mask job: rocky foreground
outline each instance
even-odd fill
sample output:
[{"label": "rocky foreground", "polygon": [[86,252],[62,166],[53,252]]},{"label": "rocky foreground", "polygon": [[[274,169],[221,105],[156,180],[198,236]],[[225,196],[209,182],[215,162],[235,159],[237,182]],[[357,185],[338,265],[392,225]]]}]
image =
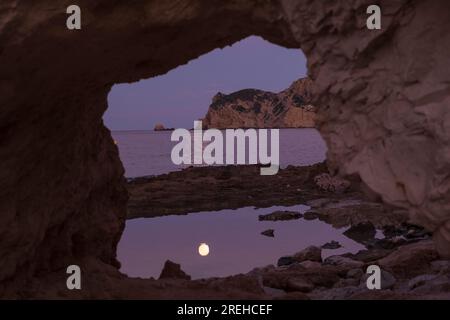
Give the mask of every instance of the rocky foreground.
[{"label": "rocky foreground", "polygon": [[[322,260],[320,248],[310,247],[292,256],[296,259],[288,265],[278,266],[271,265],[255,269],[248,273],[224,278],[216,278],[188,281],[189,277],[181,270],[180,266],[170,261],[167,262],[159,280],[152,280],[168,288],[181,287],[191,287],[202,284],[209,288],[213,288],[217,291],[214,296],[263,298],[308,300],[313,299],[450,299],[450,261],[439,259],[431,240],[422,240],[417,242],[399,246],[394,249],[372,249],[360,251],[356,254],[349,254],[332,256]],[[369,290],[366,285],[367,277],[366,270],[369,265],[378,265],[381,269],[381,290]]]},{"label": "rocky foreground", "polygon": [[[192,167],[162,175],[130,179],[127,186],[130,198],[128,205],[128,218],[149,217],[162,216],[172,214],[185,214],[193,212],[240,208],[245,206],[266,207],[277,205],[289,206],[299,204],[303,204],[309,201],[326,198],[335,201],[346,199],[353,199],[360,200],[365,198],[355,183],[351,184],[347,181],[329,177],[325,162],[313,165],[300,167],[292,166],[280,170],[276,175],[268,176],[260,176],[260,167],[256,165],[242,166],[224,166]],[[389,219],[392,214],[392,209],[376,205],[379,211],[384,212],[380,215]]]},{"label": "rocky foreground", "polygon": [[[232,298],[329,299],[450,299],[450,261],[441,259],[435,249],[428,231],[407,222],[407,212],[368,200],[359,189],[357,180],[352,182],[328,176],[325,163],[311,166],[285,168],[274,176],[260,176],[258,166],[198,167],[155,177],[146,177],[131,180],[128,185],[130,195],[129,216],[131,218],[216,210],[249,206],[263,207],[281,205],[307,204],[312,208],[303,214],[287,211],[279,211],[259,217],[260,220],[318,219],[338,228],[348,227],[344,234],[367,248],[355,254],[334,255],[324,259],[321,250],[339,248],[340,244],[334,241],[326,244],[321,248],[310,247],[289,256],[281,257],[275,265],[257,268],[246,274],[222,278],[215,278],[191,281],[189,276],[175,263],[168,261],[163,269],[159,280],[148,280],[153,286],[182,291],[187,288],[201,287],[213,297]],[[381,290],[369,290],[366,285],[368,265],[378,265],[381,269]],[[272,230],[266,230],[264,236],[273,236]],[[376,237],[377,230],[383,232],[383,237]]]}]

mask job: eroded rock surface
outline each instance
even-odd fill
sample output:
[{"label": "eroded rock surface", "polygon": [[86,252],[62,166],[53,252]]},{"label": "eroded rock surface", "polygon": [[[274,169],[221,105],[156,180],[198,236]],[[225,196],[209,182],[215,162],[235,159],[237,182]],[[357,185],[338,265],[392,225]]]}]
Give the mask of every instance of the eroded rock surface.
[{"label": "eroded rock surface", "polygon": [[[0,297],[168,297],[172,291],[183,297],[199,297],[198,291],[206,296],[217,288],[197,282],[183,289],[157,290],[158,284],[123,278],[117,271],[116,246],[124,226],[127,196],[117,149],[101,119],[107,105],[107,94],[114,83],[130,82],[162,74],[202,54],[254,34],[286,47],[302,49],[308,58],[309,75],[314,83],[313,104],[318,106],[318,126],[329,147],[328,158],[333,170],[343,175],[359,175],[368,188],[386,202],[408,209],[412,220],[434,232],[437,247],[442,255],[450,258],[450,141],[450,72],[447,64],[450,45],[450,4],[447,0],[426,1],[379,1],[383,11],[382,30],[370,31],[365,28],[366,10],[371,0],[334,1],[215,1],[185,0],[174,2],[163,1],[113,2],[108,0],[78,1],[82,11],[82,31],[68,31],[65,27],[67,1],[27,1],[3,0],[0,4],[0,115],[0,213]],[[78,263],[90,278],[83,292],[68,292],[65,288],[65,266]],[[252,283],[240,287],[240,296],[235,289],[216,295],[225,297],[262,296]],[[326,276],[312,282],[332,285],[336,276]]]},{"label": "eroded rock surface", "polygon": [[213,100],[203,121],[203,127],[208,128],[226,129],[229,128],[295,128],[314,127],[315,111],[315,107],[310,104],[312,82],[307,77],[296,81],[287,89],[279,93],[275,93],[254,89],[245,89],[228,94],[218,93],[213,97]]},{"label": "eroded rock surface", "polygon": [[[450,108],[450,69],[447,57],[450,46],[450,35],[447,31],[450,26],[450,3],[443,1],[430,2],[380,1],[383,14],[382,30],[372,32],[365,29],[364,15],[355,14],[368,5],[368,1],[340,1],[332,4],[316,1],[306,8],[301,1],[282,1],[295,36],[308,58],[309,73],[314,82],[313,104],[318,106],[318,127],[329,148],[327,155],[331,168],[343,175],[359,175],[371,191],[379,195],[385,202],[408,209],[412,221],[434,232],[439,251],[445,256],[450,257],[450,178],[448,174],[450,170]],[[324,13],[328,13],[333,18],[324,18]]]}]

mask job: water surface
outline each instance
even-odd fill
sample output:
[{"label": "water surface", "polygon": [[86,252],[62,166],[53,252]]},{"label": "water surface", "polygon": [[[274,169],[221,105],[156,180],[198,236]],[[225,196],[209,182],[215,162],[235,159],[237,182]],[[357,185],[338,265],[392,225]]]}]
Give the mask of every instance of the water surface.
[{"label": "water surface", "polygon": [[[310,245],[320,246],[332,240],[339,241],[343,247],[336,250],[323,250],[323,258],[329,255],[360,251],[364,247],[341,234],[345,229],[338,230],[318,220],[308,221],[302,219],[286,221],[258,221],[258,215],[270,213],[276,210],[289,210],[303,212],[310,207],[300,205],[289,207],[276,206],[269,208],[260,208],[246,207],[235,210],[223,210],[216,212],[201,212],[178,216],[174,215],[154,218],[133,219],[128,221],[118,249],[118,257],[122,264],[122,271],[130,276],[143,277],[158,277],[167,258],[181,265],[183,270],[195,279],[209,277],[230,275],[249,272],[254,268],[276,263],[279,257],[295,253]],[[205,257],[199,255],[198,249],[199,243],[208,243],[211,252]],[[269,228],[275,230],[275,238],[263,236],[261,232]]]},{"label": "water surface", "polygon": [[[113,131],[112,135],[118,145],[121,159],[125,169],[125,177],[133,177],[151,175],[157,175],[177,170],[181,170],[184,166],[178,166],[173,164],[170,157],[172,148],[178,142],[170,142],[171,131]],[[320,135],[316,129],[304,128],[306,129],[280,129],[280,135],[279,139],[280,147],[280,164],[282,168],[288,165],[310,165],[325,160],[326,146]]]}]

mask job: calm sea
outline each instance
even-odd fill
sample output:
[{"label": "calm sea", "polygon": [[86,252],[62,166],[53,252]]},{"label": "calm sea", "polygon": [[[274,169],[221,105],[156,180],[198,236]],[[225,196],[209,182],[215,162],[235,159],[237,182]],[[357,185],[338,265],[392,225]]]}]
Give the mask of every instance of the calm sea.
[{"label": "calm sea", "polygon": [[[120,156],[125,168],[125,177],[133,177],[149,175],[157,175],[184,168],[183,166],[174,165],[171,160],[171,149],[178,143],[170,141],[171,131],[113,131],[112,136],[119,146]],[[324,142],[317,130],[316,129],[280,129],[280,136],[279,140],[280,146],[280,164],[282,168],[288,165],[308,165],[323,161],[325,159],[326,147]]]}]

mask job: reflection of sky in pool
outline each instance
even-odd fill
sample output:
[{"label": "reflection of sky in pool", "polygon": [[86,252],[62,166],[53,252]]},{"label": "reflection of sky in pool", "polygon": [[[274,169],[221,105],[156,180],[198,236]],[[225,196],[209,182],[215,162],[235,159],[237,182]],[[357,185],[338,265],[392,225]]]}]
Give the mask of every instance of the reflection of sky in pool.
[{"label": "reflection of sky in pool", "polygon": [[[364,247],[341,234],[345,229],[338,230],[318,220],[308,221],[302,219],[286,221],[258,221],[258,215],[270,213],[277,210],[288,210],[304,212],[310,207],[302,205],[288,207],[275,206],[270,208],[256,209],[252,207],[246,207],[235,210],[224,210],[216,212],[208,212],[192,213],[188,215],[173,215],[164,217],[135,219],[127,221],[125,230],[118,248],[118,258],[122,265],[121,272],[133,277],[158,277],[166,260],[170,260],[181,264],[181,268],[194,279],[218,276],[226,276],[241,273],[246,273],[254,268],[276,263],[279,257],[295,253],[310,245],[320,246],[332,240],[339,241],[343,247],[336,250],[322,250],[323,257],[348,252],[356,252]],[[199,255],[199,246],[202,242],[209,246],[209,253],[206,257]],[[259,234],[266,229],[275,229],[275,238],[267,237]]]}]

